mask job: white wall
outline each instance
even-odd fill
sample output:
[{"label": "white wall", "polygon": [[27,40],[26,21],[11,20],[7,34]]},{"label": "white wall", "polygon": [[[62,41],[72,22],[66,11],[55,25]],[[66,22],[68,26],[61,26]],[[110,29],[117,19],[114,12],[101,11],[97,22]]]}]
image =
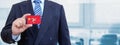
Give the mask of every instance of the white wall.
[{"label": "white wall", "polygon": [[[111,28],[114,27],[120,28],[119,25],[115,26],[112,25],[117,24],[119,24],[120,23],[119,19],[120,21],[120,0],[113,0],[115,1],[111,0],[51,0],[53,1],[63,5],[64,6],[67,19],[69,26],[70,32],[70,36],[74,38],[71,38],[71,41],[73,45],[77,45],[75,43],[79,41],[80,38],[83,38],[85,42],[84,43],[85,45],[89,45],[89,39],[99,39],[102,35],[106,34],[111,33]],[[14,4],[22,1],[24,0],[0,0],[0,10],[1,14],[0,19],[0,31],[4,25],[6,20],[11,7]],[[93,42],[95,41],[91,42],[93,44],[91,45],[96,45],[99,43],[97,42]],[[8,45],[1,41],[0,39],[0,42],[3,44],[0,44],[1,45]],[[114,31],[117,35],[118,33],[119,32],[118,29],[116,29],[117,32]]]}]

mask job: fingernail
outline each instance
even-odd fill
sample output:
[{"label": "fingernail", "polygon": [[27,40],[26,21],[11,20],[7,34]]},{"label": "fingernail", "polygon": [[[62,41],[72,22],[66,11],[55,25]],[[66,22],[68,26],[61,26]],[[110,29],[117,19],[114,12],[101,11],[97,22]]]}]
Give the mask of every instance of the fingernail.
[{"label": "fingernail", "polygon": [[32,24],[29,25],[32,27]]}]

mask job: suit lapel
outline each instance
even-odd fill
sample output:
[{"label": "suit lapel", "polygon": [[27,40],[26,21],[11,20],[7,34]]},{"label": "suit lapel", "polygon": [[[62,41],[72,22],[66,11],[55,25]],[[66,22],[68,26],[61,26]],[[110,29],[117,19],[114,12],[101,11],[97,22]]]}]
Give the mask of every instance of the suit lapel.
[{"label": "suit lapel", "polygon": [[35,45],[39,45],[40,40],[42,39],[45,33],[48,29],[49,23],[50,22],[52,17],[50,16],[53,15],[52,11],[50,10],[53,10],[52,5],[53,4],[49,4],[51,3],[47,0],[45,0],[44,9],[43,15],[42,18],[42,24],[40,25],[40,29],[37,36],[35,43]]},{"label": "suit lapel", "polygon": [[34,15],[34,10],[33,12],[32,4],[30,0],[27,1],[23,3],[22,4],[21,6],[22,14],[30,13],[30,14]]}]

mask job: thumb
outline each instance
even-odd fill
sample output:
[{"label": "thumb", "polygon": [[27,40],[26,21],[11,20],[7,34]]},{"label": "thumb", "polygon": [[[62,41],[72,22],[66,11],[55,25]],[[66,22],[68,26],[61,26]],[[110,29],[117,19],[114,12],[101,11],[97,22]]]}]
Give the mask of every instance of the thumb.
[{"label": "thumb", "polygon": [[26,24],[26,28],[27,26],[28,28],[33,26],[31,25],[33,24]]}]

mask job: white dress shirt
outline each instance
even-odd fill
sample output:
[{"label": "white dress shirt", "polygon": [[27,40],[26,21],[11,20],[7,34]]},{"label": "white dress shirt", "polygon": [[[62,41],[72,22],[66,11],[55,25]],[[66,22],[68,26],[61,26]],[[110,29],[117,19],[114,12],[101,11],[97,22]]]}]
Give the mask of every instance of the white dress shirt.
[{"label": "white dress shirt", "polygon": [[[12,39],[16,40],[14,41],[19,41],[21,38],[21,34],[17,35],[12,35]],[[42,13],[43,15],[44,8],[44,4],[45,0],[41,0],[40,6],[41,6]],[[31,0],[33,8],[34,10],[35,5],[34,0]]]}]

